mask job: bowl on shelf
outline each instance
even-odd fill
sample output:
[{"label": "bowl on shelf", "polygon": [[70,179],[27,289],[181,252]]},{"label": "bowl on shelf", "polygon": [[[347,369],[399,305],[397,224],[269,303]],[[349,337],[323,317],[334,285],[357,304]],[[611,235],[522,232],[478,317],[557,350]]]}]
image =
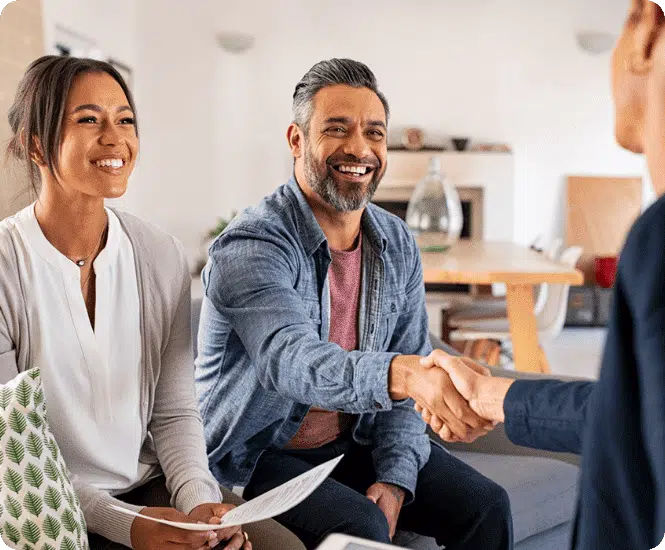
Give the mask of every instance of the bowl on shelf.
[{"label": "bowl on shelf", "polygon": [[451,141],[455,149],[455,150],[460,152],[465,151],[468,147],[470,142],[470,138],[451,138]]}]

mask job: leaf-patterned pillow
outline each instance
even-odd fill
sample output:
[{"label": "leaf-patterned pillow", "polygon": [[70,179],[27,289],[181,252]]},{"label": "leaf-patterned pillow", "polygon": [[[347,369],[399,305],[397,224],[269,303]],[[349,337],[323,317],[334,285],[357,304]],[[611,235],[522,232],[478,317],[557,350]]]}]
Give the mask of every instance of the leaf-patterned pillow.
[{"label": "leaf-patterned pillow", "polygon": [[12,548],[24,550],[89,550],[85,520],[58,446],[48,427],[41,379],[39,369],[32,369],[20,374],[6,385],[0,385],[0,533],[4,542]]}]

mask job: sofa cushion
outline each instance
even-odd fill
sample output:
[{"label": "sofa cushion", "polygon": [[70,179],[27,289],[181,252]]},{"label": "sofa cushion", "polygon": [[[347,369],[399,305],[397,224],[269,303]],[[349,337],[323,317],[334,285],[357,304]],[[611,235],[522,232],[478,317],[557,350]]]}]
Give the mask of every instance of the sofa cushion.
[{"label": "sofa cushion", "polygon": [[577,485],[579,469],[575,466],[555,460],[537,457],[500,455],[454,451],[454,455],[506,489],[510,497],[516,542],[571,521],[574,514],[577,497]]},{"label": "sofa cushion", "polygon": [[0,531],[3,539],[11,548],[50,550],[84,550],[88,548],[85,520],[58,446],[47,424],[43,390],[39,370],[32,369],[19,375],[0,388]]}]

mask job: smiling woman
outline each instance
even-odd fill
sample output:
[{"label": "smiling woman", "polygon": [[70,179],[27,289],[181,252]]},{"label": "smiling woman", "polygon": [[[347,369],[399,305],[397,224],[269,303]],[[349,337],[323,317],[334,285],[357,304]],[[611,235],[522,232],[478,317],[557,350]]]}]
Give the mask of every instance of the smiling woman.
[{"label": "smiling woman", "polygon": [[[81,122],[91,123],[97,119],[102,111],[102,105],[80,102],[81,98],[94,89],[100,79],[106,79],[110,86],[102,86],[99,90],[113,90],[103,98],[107,106],[114,101],[118,102],[117,109],[123,109],[126,124],[131,119],[130,127],[133,134],[134,153],[138,153],[138,128],[136,124],[134,100],[121,75],[111,66],[100,61],[67,57],[45,56],[32,63],[19,86],[14,103],[9,113],[9,121],[13,136],[8,147],[8,153],[23,161],[30,177],[31,184],[38,195],[41,171],[39,167],[45,165],[48,169],[46,177],[58,175],[60,158],[69,156],[60,150],[64,132],[71,130],[72,124],[67,124],[76,114]],[[94,115],[84,121],[84,114]],[[126,172],[131,172],[132,164]]]},{"label": "smiling woman", "polygon": [[[206,548],[228,539],[227,549],[252,549],[239,528],[205,532],[184,532],[142,519],[134,519],[113,509],[115,505],[151,516],[182,522],[217,522],[233,506],[222,503],[222,491],[210,473],[193,384],[190,308],[190,277],[182,246],[172,237],[130,215],[104,207],[104,200],[124,195],[140,149],[133,96],[119,73],[106,62],[48,55],[32,62],[21,82],[8,118],[13,135],[8,152],[23,161],[39,199],[0,225],[0,384],[37,365],[41,368],[49,424],[70,472],[90,533],[91,548]],[[298,548],[298,542],[277,525],[265,538],[274,540],[277,548]]]}]

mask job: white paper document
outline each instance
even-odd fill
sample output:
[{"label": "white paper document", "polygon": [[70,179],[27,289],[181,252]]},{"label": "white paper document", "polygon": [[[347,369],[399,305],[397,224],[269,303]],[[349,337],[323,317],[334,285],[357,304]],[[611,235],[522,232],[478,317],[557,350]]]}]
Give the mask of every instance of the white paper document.
[{"label": "white paper document", "polygon": [[202,524],[175,522],[146,516],[118,506],[113,506],[114,509],[131,516],[139,517],[178,528],[194,531],[205,531],[221,529],[255,522],[271,518],[287,511],[303,501],[327,478],[344,456],[343,455],[324,463],[301,475],[230,511],[224,515],[220,524]]}]

